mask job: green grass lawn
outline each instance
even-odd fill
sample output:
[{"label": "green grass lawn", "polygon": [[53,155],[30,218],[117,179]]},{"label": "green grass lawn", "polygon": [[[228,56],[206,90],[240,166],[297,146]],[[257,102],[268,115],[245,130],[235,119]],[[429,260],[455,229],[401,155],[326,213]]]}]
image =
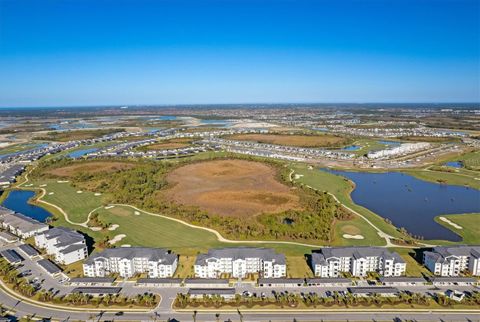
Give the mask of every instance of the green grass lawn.
[{"label": "green grass lawn", "polygon": [[[295,182],[304,184],[322,191],[326,191],[331,193],[337,197],[341,203],[349,207],[358,212],[367,218],[381,230],[393,236],[401,237],[401,235],[394,226],[385,222],[383,218],[367,209],[355,204],[350,197],[350,193],[353,187],[351,183],[346,178],[319,170],[314,168],[310,170],[307,165],[297,163],[291,164],[290,168],[294,170],[296,174],[304,175],[295,180]],[[381,240],[376,233],[376,231],[370,225],[363,225],[359,227],[363,234],[372,240],[366,240],[373,244],[381,244]],[[344,243],[359,243],[355,240],[349,240]],[[356,224],[360,224],[358,220]]]},{"label": "green grass lawn", "polygon": [[461,170],[457,173],[446,172],[438,171],[433,171],[422,169],[413,169],[402,171],[422,180],[438,183],[441,182],[452,185],[467,186],[477,189],[480,189],[480,180],[476,180],[475,178],[480,178],[480,173],[478,172],[466,170]]},{"label": "green grass lawn", "polygon": [[287,269],[287,276],[293,278],[300,278],[313,277],[313,273],[306,260],[304,256],[288,256],[286,257]]},{"label": "green grass lawn", "polygon": [[480,213],[474,213],[470,214],[443,215],[441,216],[448,219],[452,222],[462,227],[462,229],[458,229],[447,223],[439,219],[440,216],[435,217],[435,221],[438,223],[453,231],[462,237],[461,244],[480,244]]},{"label": "green grass lawn", "polygon": [[24,188],[38,188],[45,184],[47,185],[43,187],[46,191],[46,193],[42,200],[49,202],[61,207],[68,215],[70,220],[77,223],[81,223],[85,221],[89,212],[94,209],[102,205],[102,196],[97,196],[92,192],[84,191],[81,193],[77,193],[79,190],[72,186],[67,182],[60,183],[55,179],[46,179],[44,180],[34,180],[29,183],[34,185],[30,187],[24,185]]}]

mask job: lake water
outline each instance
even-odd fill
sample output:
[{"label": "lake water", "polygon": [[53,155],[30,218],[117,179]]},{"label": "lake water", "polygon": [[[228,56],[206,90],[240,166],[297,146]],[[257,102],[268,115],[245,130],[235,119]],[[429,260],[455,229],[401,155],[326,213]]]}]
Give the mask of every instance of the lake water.
[{"label": "lake water", "polygon": [[86,154],[94,152],[98,150],[97,148],[85,148],[87,149],[82,149],[71,152],[68,154],[67,155],[68,157],[73,158],[77,158],[81,157]]},{"label": "lake water", "polygon": [[383,144],[389,146],[397,146],[401,144],[401,142],[393,141],[383,140],[379,140],[378,143]]},{"label": "lake water", "polygon": [[41,222],[45,222],[47,218],[51,216],[51,213],[46,210],[42,208],[28,203],[28,200],[35,196],[35,191],[23,190],[12,190],[2,204],[5,207],[17,212],[35,219]]},{"label": "lake water", "polygon": [[462,162],[458,161],[451,161],[453,162],[448,162],[444,164],[447,166],[457,168],[462,168],[463,166]]},{"label": "lake water", "polygon": [[349,145],[351,146],[347,146],[343,148],[342,149],[342,150],[347,151],[356,151],[360,149],[362,147],[355,145]]},{"label": "lake water", "polygon": [[369,209],[382,217],[390,219],[396,227],[404,227],[412,234],[422,236],[426,239],[440,239],[460,242],[461,238],[450,230],[435,222],[434,217],[445,214],[455,214],[480,212],[480,191],[472,188],[432,183],[421,180],[409,175],[397,172],[379,173],[353,172],[330,170],[325,171],[346,177],[355,183],[356,187],[351,194],[352,200],[357,204]]},{"label": "lake water", "polygon": [[201,119],[200,121],[201,125],[212,125],[224,127],[228,127],[232,125],[232,122],[228,120],[214,119]]}]

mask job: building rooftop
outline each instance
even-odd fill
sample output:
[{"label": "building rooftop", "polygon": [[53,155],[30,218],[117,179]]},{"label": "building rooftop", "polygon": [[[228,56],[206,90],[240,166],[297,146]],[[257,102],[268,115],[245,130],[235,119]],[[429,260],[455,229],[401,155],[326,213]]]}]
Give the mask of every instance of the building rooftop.
[{"label": "building rooftop", "polygon": [[116,294],[120,292],[122,288],[120,287],[77,287],[72,290],[71,293],[75,293],[94,294]]},{"label": "building rooftop", "polygon": [[434,261],[438,263],[442,263],[448,260],[448,257],[455,256],[472,256],[476,258],[480,258],[480,246],[459,245],[457,246],[442,246],[434,247],[432,251],[425,252],[425,256],[431,257]]},{"label": "building rooftop", "polygon": [[47,227],[48,229],[48,225],[40,222],[34,219],[18,213],[15,213],[7,209],[2,207],[3,209],[0,210],[0,221],[6,224],[14,227],[25,233]]},{"label": "building rooftop", "polygon": [[54,227],[43,233],[46,239],[56,239],[58,243],[54,246],[62,247],[85,241],[84,236],[78,232],[68,228],[64,227]]},{"label": "building rooftop", "polygon": [[139,258],[146,258],[151,261],[159,261],[162,263],[169,265],[174,263],[177,258],[177,254],[171,253],[167,249],[157,248],[134,247],[122,247],[118,248],[114,248],[106,249],[102,252],[91,255],[85,262],[85,264],[91,264],[99,260],[103,260],[111,258],[124,258],[128,259]]},{"label": "building rooftop", "polygon": [[188,294],[193,295],[235,295],[235,288],[219,288],[213,289],[203,288],[200,288],[196,289],[190,289],[188,290]]},{"label": "building rooftop", "polygon": [[25,259],[14,250],[12,249],[8,249],[0,252],[0,255],[6,259],[9,263],[18,263],[24,260]]},{"label": "building rooftop", "polygon": [[322,248],[320,253],[312,253],[312,261],[313,265],[326,265],[328,259],[333,258],[348,257],[352,257],[356,259],[360,258],[371,257],[382,257],[386,258],[393,259],[398,263],[406,263],[403,259],[399,254],[395,252],[391,252],[386,249],[382,247],[359,246],[355,247],[342,247]]},{"label": "building rooftop", "polygon": [[163,284],[161,283],[168,284],[180,284],[182,283],[182,279],[180,278],[140,278],[137,280],[137,284]]},{"label": "building rooftop", "polygon": [[61,269],[56,265],[54,263],[47,259],[41,259],[43,260],[39,260],[37,263],[49,273],[51,274],[55,274],[61,272]]},{"label": "building rooftop", "polygon": [[185,284],[228,284],[229,282],[229,280],[228,279],[224,279],[206,278],[187,278],[184,280]]},{"label": "building rooftop", "polygon": [[19,246],[19,249],[23,251],[26,254],[31,257],[39,255],[39,252],[34,248],[30,245],[26,244],[23,244]]},{"label": "building rooftop", "polygon": [[279,264],[286,264],[285,255],[276,253],[273,249],[267,248],[241,247],[231,247],[233,248],[228,248],[210,249],[207,254],[201,254],[197,256],[195,264],[198,265],[205,265],[207,259],[214,258],[231,258],[232,260],[250,258],[260,258],[264,260],[273,260]]}]

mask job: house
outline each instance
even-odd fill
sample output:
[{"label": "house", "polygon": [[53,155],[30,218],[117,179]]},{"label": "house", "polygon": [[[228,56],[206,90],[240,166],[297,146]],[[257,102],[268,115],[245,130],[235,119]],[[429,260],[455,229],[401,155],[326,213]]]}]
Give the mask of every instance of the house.
[{"label": "house", "polygon": [[472,275],[476,276],[480,276],[480,246],[469,246],[462,245],[458,246],[443,246],[435,247],[430,251],[424,251],[423,261],[424,265],[435,275],[440,276],[458,276],[463,272],[468,272]]},{"label": "house", "polygon": [[49,226],[34,219],[12,211],[9,209],[0,206],[0,221],[2,228],[19,237],[23,239],[26,239],[49,229]]},{"label": "house", "polygon": [[222,274],[231,274],[232,277],[239,278],[243,278],[250,273],[258,273],[265,278],[280,278],[286,276],[286,261],[284,255],[275,253],[274,249],[260,248],[239,247],[235,248],[212,249],[206,254],[198,255],[194,267],[195,276],[201,278],[218,278]]},{"label": "house", "polygon": [[401,276],[405,274],[406,268],[406,264],[399,254],[380,247],[337,247],[333,248],[322,248],[320,253],[313,253],[311,263],[315,276],[324,278],[339,277],[341,273],[349,273],[354,276],[362,277],[367,275],[370,272],[376,272],[384,276]]},{"label": "house", "polygon": [[84,275],[90,277],[103,277],[112,273],[118,273],[121,277],[128,278],[136,274],[147,273],[149,278],[159,278],[172,277],[177,267],[178,261],[178,256],[164,249],[158,248],[134,247],[125,247],[123,248],[117,248],[107,249],[88,258],[83,265]]},{"label": "house", "polygon": [[54,256],[56,262],[66,265],[85,259],[88,255],[87,247],[84,236],[78,232],[64,227],[55,227],[35,235],[35,245],[38,247],[46,250],[47,254]]}]

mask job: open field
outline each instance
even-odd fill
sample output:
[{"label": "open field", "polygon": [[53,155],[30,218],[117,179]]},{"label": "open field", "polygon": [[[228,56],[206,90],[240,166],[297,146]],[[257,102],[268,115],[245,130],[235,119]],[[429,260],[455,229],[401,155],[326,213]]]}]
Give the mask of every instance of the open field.
[{"label": "open field", "polygon": [[179,261],[178,264],[177,269],[174,275],[175,278],[183,278],[194,277],[194,272],[193,268],[196,258],[197,257],[193,255],[187,256],[189,255],[184,255],[179,257]]},{"label": "open field", "polygon": [[0,149],[0,155],[14,153],[31,149],[35,148],[38,145],[35,143],[20,143],[16,144],[13,144],[6,147]]},{"label": "open field", "polygon": [[212,213],[230,216],[250,216],[262,213],[276,213],[291,209],[300,209],[299,197],[294,194],[289,187],[275,180],[275,169],[262,163],[240,160],[217,160],[186,165],[175,170],[168,174],[167,180],[175,185],[165,193],[169,199],[181,204],[197,206]]},{"label": "open field", "polygon": [[86,173],[91,174],[98,173],[102,172],[103,173],[113,172],[121,170],[133,168],[135,164],[124,162],[113,162],[95,161],[93,162],[83,163],[74,164],[49,170],[46,173],[60,177],[72,177],[81,173]]},{"label": "open field", "polygon": [[438,216],[434,220],[438,223],[453,231],[462,237],[462,244],[480,244],[480,213],[474,213],[472,214],[444,215],[441,215],[453,223],[461,227],[461,229],[453,226],[447,222],[440,220]]},{"label": "open field", "polygon": [[123,132],[125,129],[113,128],[111,129],[106,129],[84,130],[80,130],[58,131],[52,131],[45,134],[35,139],[50,141],[55,141],[64,142],[74,140],[80,140],[91,139],[114,133]]},{"label": "open field", "polygon": [[239,134],[225,137],[228,139],[243,141],[251,141],[255,142],[288,146],[307,147],[338,147],[343,146],[349,143],[350,139],[343,137],[329,134],[315,135],[298,135],[276,134]]}]

